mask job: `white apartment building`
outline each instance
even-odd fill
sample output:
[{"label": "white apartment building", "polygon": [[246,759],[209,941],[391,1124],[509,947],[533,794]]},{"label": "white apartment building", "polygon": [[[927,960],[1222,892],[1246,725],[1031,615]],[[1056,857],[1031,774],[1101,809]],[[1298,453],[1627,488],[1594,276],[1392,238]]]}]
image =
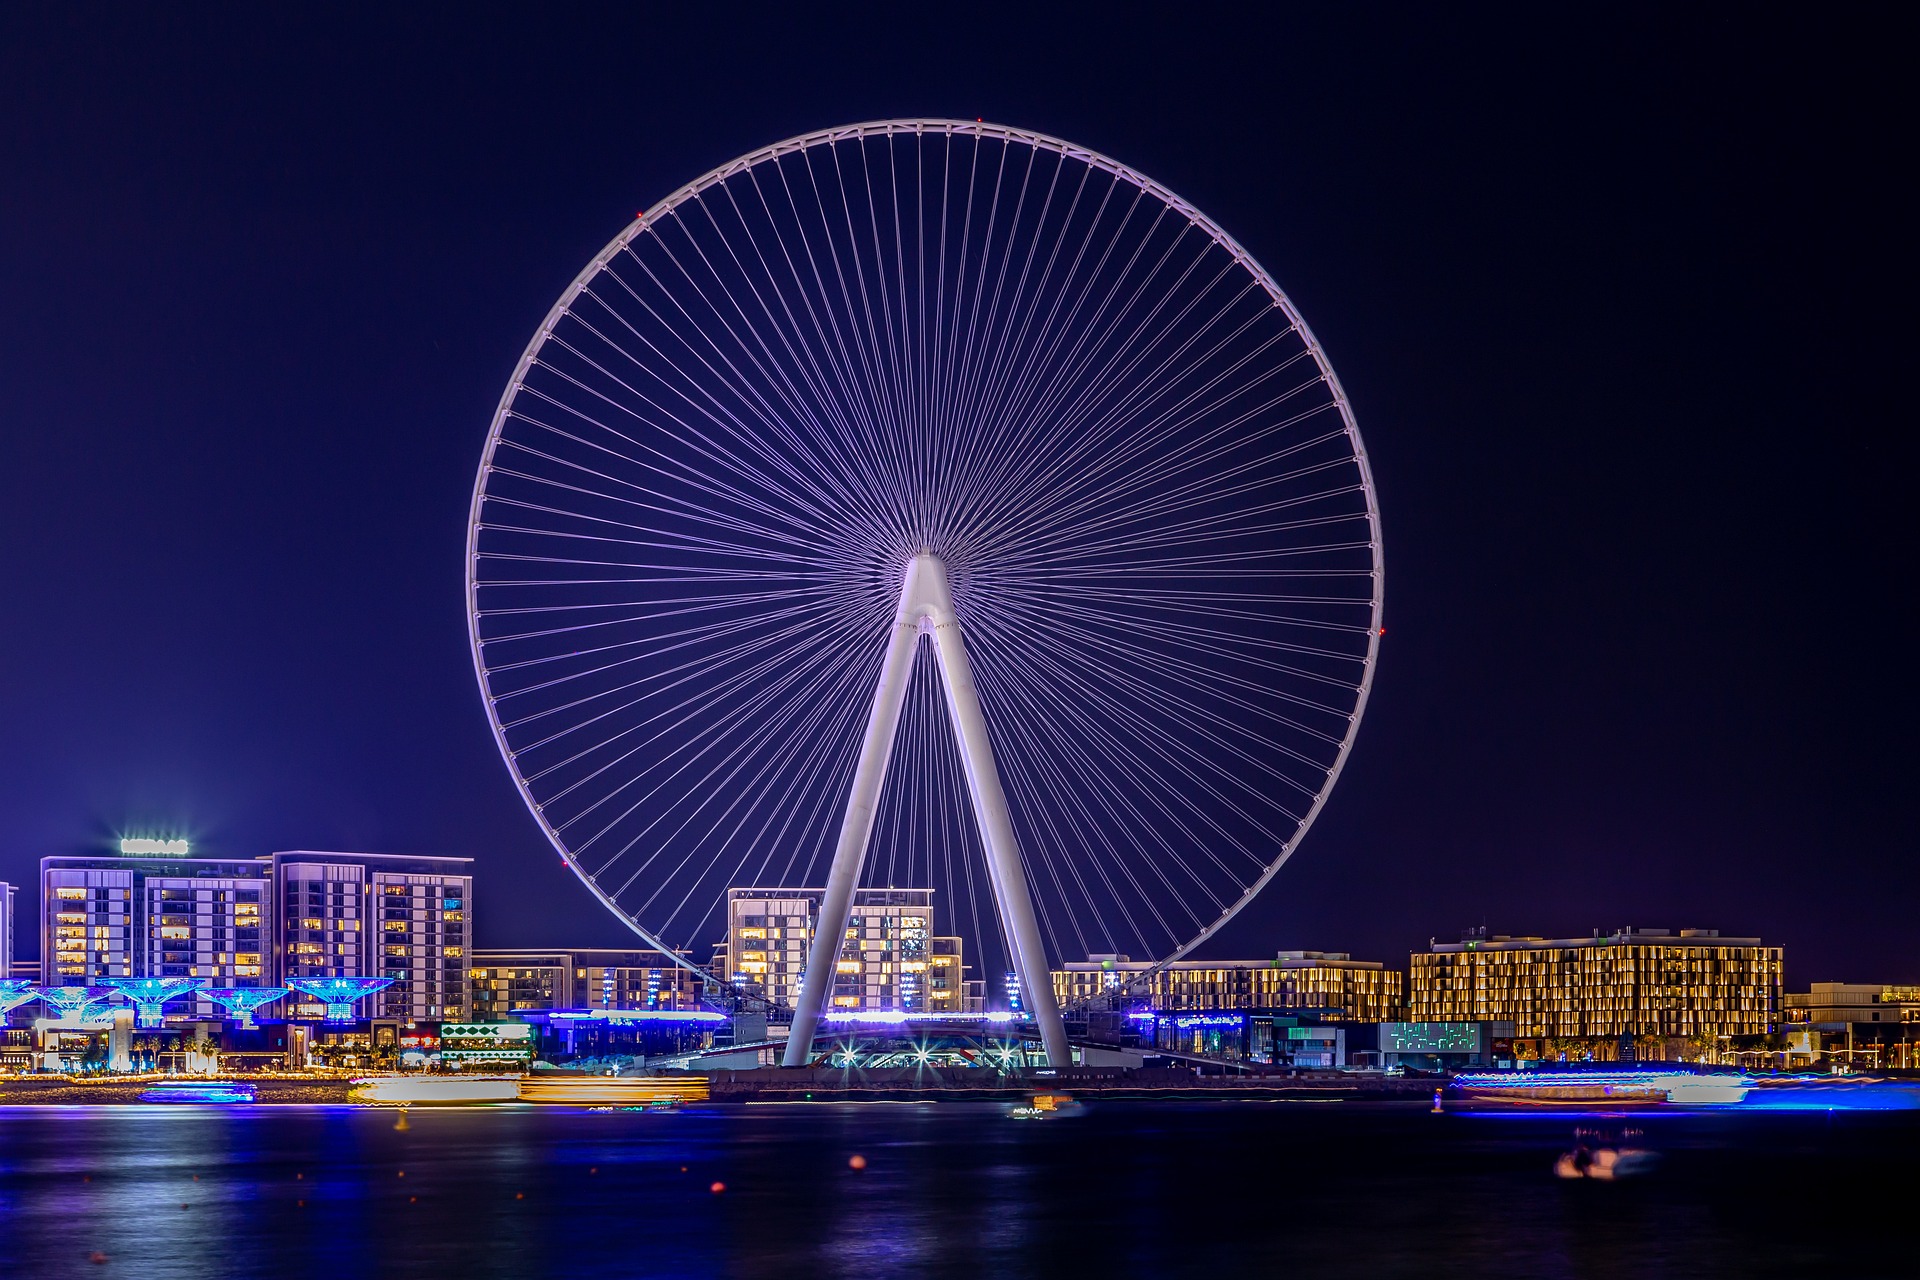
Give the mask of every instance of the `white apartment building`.
[{"label": "white apartment building", "polygon": [[[850,918],[838,959],[829,1009],[843,1011],[970,1012],[965,998],[963,951],[960,938],[936,936],[932,889],[862,889],[855,892]],[[790,1007],[797,1002],[823,890],[803,888],[735,888],[728,891],[725,970],[732,984]]]},{"label": "white apartment building", "polygon": [[[259,860],[122,857],[54,857],[42,859],[41,982],[47,985],[90,985],[109,977],[197,977],[213,987],[272,986],[266,944],[270,934],[267,866]],[[171,1005],[171,1013],[218,1018],[222,1009],[200,996]]]}]

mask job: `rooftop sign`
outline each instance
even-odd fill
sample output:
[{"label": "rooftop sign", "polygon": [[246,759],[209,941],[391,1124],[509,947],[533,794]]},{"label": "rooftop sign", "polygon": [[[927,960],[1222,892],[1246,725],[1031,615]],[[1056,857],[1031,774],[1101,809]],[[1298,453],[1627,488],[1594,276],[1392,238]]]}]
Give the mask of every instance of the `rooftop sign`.
[{"label": "rooftop sign", "polygon": [[131,838],[119,840],[119,850],[122,855],[149,855],[184,856],[189,853],[189,842],[184,839],[160,840],[145,838]]}]

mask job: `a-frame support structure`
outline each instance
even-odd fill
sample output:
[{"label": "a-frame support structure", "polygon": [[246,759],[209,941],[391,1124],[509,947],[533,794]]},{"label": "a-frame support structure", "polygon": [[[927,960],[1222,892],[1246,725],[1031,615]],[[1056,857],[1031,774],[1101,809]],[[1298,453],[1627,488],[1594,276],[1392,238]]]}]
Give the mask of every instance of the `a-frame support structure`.
[{"label": "a-frame support structure", "polygon": [[1036,1020],[1049,1062],[1058,1067],[1071,1065],[1072,1059],[1033,909],[1022,862],[943,564],[928,552],[910,561],[825,891],[820,907],[783,1065],[805,1066],[834,979],[855,889],[859,881],[919,639],[931,635],[984,849],[989,877],[1024,1003]]}]

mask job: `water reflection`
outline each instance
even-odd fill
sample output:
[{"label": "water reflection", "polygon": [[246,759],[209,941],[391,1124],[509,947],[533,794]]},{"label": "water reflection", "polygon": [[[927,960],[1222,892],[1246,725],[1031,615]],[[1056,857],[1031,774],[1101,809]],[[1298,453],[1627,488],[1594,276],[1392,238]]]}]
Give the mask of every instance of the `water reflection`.
[{"label": "water reflection", "polygon": [[1597,1274],[1596,1265],[1640,1275],[1791,1274],[1818,1258],[1817,1244],[1780,1238],[1779,1211],[1893,1215],[1904,1153],[1920,1132],[1915,1113],[1636,1116],[1664,1160],[1648,1177],[1612,1183],[1554,1178],[1573,1119],[1431,1115],[1422,1107],[1203,1104],[1182,1108],[1099,1105],[1071,1121],[1009,1122],[1000,1107],[750,1107],[652,1115],[535,1109],[413,1110],[408,1130],[395,1131],[392,1112],[347,1108],[0,1108],[0,1275],[149,1277],[406,1275],[529,1276],[1260,1274],[1322,1270],[1378,1276],[1454,1274],[1497,1259],[1508,1274]]}]

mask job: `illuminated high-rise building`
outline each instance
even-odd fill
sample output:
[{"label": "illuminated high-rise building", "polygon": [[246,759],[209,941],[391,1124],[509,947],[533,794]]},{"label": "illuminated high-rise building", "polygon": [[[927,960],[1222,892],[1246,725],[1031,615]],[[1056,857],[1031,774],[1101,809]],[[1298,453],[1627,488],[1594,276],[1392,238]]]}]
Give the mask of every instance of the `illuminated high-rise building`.
[{"label": "illuminated high-rise building", "polygon": [[1455,942],[1432,942],[1429,952],[1411,955],[1408,1019],[1417,1022],[1513,1022],[1518,1038],[1617,1039],[1645,1036],[1699,1040],[1772,1034],[1781,1026],[1783,949],[1765,946],[1755,937],[1722,937],[1717,930],[1625,929],[1584,938],[1490,937],[1478,930]]},{"label": "illuminated high-rise building", "polygon": [[[472,858],[283,850],[270,856],[279,923],[276,947],[282,978],[392,978],[393,983],[368,1001],[368,1016],[409,1021],[469,1021],[473,1009],[467,973],[472,921]],[[319,1016],[319,1005],[289,997],[295,1017]]]},{"label": "illuminated high-rise building", "polygon": [[[108,978],[202,978],[212,987],[234,988],[270,985],[271,962],[266,948],[272,925],[267,865],[263,861],[191,858],[182,847],[182,856],[52,857],[41,860],[41,982],[46,985],[91,985]],[[178,1015],[220,1018],[223,1012],[202,997],[179,1000],[169,1011]]]},{"label": "illuminated high-rise building", "polygon": [[[932,889],[876,889],[856,889],[827,1011],[965,1012],[963,947],[960,938],[936,935]],[[737,987],[790,1007],[797,998],[823,890],[800,888],[735,888],[728,891],[725,976]]]}]

